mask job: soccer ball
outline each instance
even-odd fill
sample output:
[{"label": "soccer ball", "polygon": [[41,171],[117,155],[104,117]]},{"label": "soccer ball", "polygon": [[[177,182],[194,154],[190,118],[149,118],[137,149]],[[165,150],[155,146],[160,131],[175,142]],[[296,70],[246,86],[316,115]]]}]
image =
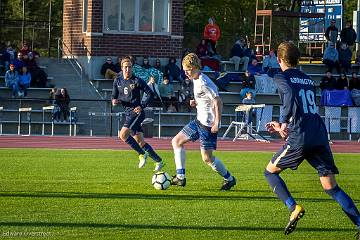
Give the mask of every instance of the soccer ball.
[{"label": "soccer ball", "polygon": [[166,172],[157,172],[153,175],[152,180],[152,185],[153,185],[155,189],[160,190],[167,190],[165,189],[169,188],[171,179],[170,175]]}]

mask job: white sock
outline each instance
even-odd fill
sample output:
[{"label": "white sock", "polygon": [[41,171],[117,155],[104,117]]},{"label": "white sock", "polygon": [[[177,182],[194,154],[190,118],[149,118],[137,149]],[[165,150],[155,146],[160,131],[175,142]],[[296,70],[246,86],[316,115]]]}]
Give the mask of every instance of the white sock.
[{"label": "white sock", "polygon": [[177,176],[179,179],[183,179],[185,176],[185,160],[186,154],[185,156],[185,151],[184,147],[179,147],[181,148],[174,147],[174,154],[175,164],[177,172]]},{"label": "white sock", "polygon": [[214,161],[210,164],[211,168],[225,179],[229,181],[232,181],[233,179],[232,175],[230,174],[221,160],[215,157],[214,156]]}]

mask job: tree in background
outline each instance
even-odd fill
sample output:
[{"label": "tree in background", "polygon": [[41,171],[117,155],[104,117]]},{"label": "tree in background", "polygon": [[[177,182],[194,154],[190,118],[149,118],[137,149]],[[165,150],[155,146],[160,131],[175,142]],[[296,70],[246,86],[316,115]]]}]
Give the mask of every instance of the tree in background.
[{"label": "tree in background", "polygon": [[[217,23],[221,29],[222,35],[219,40],[217,49],[220,54],[226,58],[229,56],[230,50],[235,41],[239,36],[243,37],[247,36],[252,44],[254,37],[255,12],[256,4],[256,0],[246,0],[242,1],[236,0],[184,0],[185,5],[184,40],[184,48],[194,50],[202,38],[202,31],[210,16],[214,16]],[[297,41],[298,37],[298,30],[299,18],[273,18],[273,28],[272,43],[275,45],[284,40],[293,40]],[[345,0],[344,3],[344,20],[352,20],[352,13],[356,8],[357,0]],[[283,6],[290,6],[291,0],[267,0],[266,3],[269,9],[276,3]]]},{"label": "tree in background", "polygon": [[1,42],[10,42],[16,45],[16,47],[20,47],[22,35],[21,32],[23,16],[23,3],[25,4],[24,19],[24,39],[32,46],[40,52],[47,52],[48,31],[49,13],[49,9],[50,1],[52,5],[51,18],[51,45],[54,49],[56,46],[56,38],[61,37],[62,35],[62,25],[63,5],[63,1],[53,0],[4,0],[0,0],[0,12],[2,13],[0,19],[0,36]]}]

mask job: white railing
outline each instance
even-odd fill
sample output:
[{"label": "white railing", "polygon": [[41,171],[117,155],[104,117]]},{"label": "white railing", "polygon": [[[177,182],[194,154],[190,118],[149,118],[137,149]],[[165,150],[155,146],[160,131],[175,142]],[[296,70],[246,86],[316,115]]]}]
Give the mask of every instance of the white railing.
[{"label": "white railing", "polygon": [[[65,59],[73,68],[78,76],[80,80],[80,89],[82,93],[83,87],[84,69],[75,56],[76,55],[73,55],[71,51],[67,46],[62,40],[61,38],[58,38],[57,45],[57,55],[58,63],[62,62],[59,60],[61,59]],[[64,50],[65,47],[66,49],[66,53]]]}]

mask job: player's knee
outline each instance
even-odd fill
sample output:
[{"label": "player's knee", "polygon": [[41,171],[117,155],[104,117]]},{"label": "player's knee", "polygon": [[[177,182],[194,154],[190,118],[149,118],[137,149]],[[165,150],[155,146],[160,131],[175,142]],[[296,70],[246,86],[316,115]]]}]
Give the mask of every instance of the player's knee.
[{"label": "player's knee", "polygon": [[205,155],[203,155],[202,158],[203,162],[207,164],[208,165],[212,164],[213,160],[211,156]]},{"label": "player's knee", "polygon": [[175,137],[171,140],[172,146],[175,150],[175,148],[180,148],[181,146],[179,139],[176,137]]},{"label": "player's knee", "polygon": [[125,131],[120,131],[119,136],[119,137],[122,141],[126,141],[129,135],[129,133]]}]

